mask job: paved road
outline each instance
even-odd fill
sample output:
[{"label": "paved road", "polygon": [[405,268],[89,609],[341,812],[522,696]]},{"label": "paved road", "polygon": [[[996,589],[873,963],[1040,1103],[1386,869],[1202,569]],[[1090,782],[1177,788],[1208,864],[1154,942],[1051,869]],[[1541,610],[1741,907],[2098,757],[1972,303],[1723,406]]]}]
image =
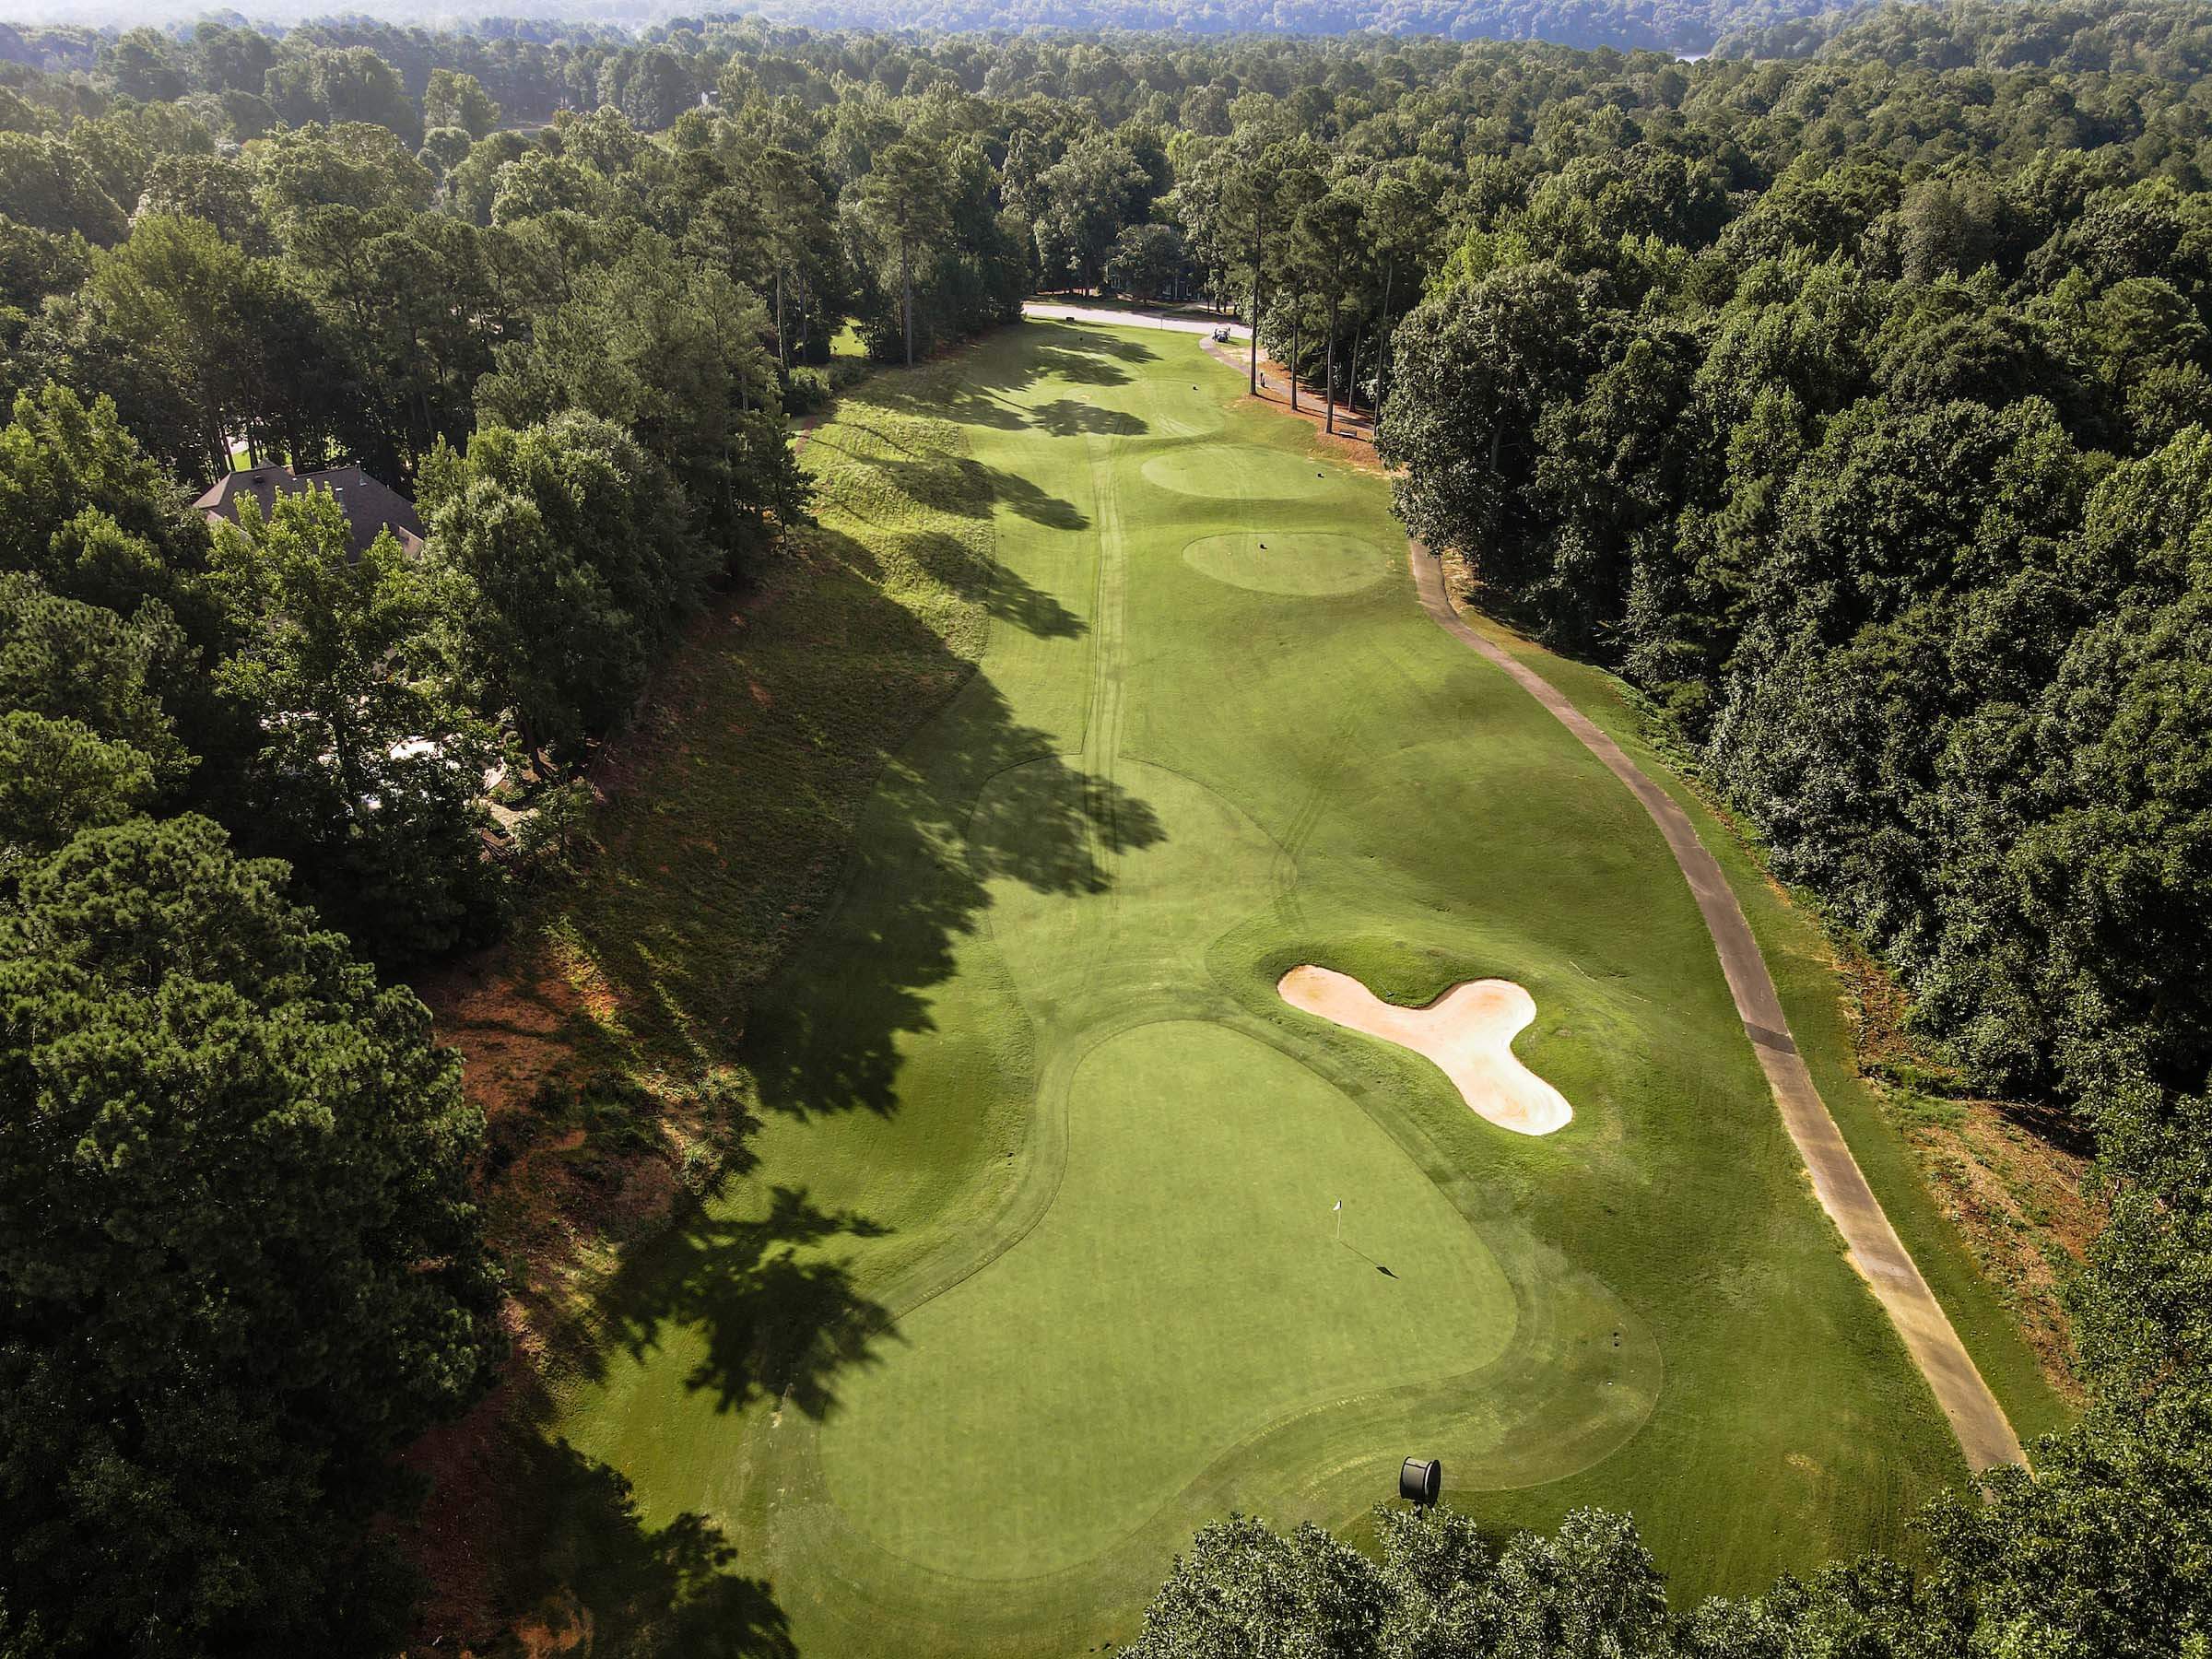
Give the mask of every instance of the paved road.
[{"label": "paved road", "polygon": [[1241,323],[1226,319],[1213,319],[1053,300],[1024,300],[1022,307],[1024,316],[1031,319],[1085,322],[1121,326],[1145,326],[1210,336],[1217,329],[1227,328],[1233,339],[1248,340],[1250,329]]},{"label": "paved road", "polygon": [[1819,1201],[1845,1240],[1852,1261],[1888,1312],[1945,1412],[1971,1467],[1977,1471],[2026,1461],[2018,1438],[1941,1307],[1886,1216],[1819,1095],[1792,1036],[1769,971],[1733,890],[1682,809],[1557,688],[1520,660],[1468,626],[1449,602],[1438,559],[1418,542],[1409,541],[1409,558],[1422,606],[1440,627],[1510,675],[1558,719],[1638,797],[1672,850],[1704,917],[1741,1018],[1789,1134],[1809,1171]]}]

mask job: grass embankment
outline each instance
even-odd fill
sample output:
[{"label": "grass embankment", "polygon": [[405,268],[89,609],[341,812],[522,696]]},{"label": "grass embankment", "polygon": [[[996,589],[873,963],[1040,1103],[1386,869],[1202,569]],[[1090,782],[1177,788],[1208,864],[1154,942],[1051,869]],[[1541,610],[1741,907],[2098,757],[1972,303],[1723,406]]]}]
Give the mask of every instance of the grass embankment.
[{"label": "grass embankment", "polygon": [[443,1039],[464,1050],[467,1086],[492,1120],[484,1190],[493,1243],[508,1265],[520,1356],[513,1381],[467,1425],[425,1448],[440,1485],[427,1522],[435,1627],[474,1635],[519,1610],[594,1617],[602,1631],[655,1628],[697,1595],[721,1606],[711,1530],[647,1527],[614,1473],[536,1442],[545,1406],[540,1384],[607,1340],[606,1300],[626,1243],[656,1230],[747,1159],[752,1104],[735,1049],[758,989],[833,893],[871,789],[896,749],[969,678],[984,639],[987,530],[960,504],[973,495],[961,429],[925,411],[957,371],[919,370],[891,406],[871,403],[865,387],[846,401],[832,440],[801,451],[816,487],[818,526],[798,530],[761,569],[759,586],[715,600],[656,684],[643,726],[600,767],[594,850],[578,878],[532,903],[500,952],[425,987]]},{"label": "grass embankment", "polygon": [[[1593,665],[1559,656],[1489,619],[1478,624],[1560,688],[1686,809],[1731,882],[1760,944],[1801,1051],[1855,1159],[2024,1443],[2064,1425],[2073,1415],[2058,1372],[2063,1327],[2052,1309],[2055,1271],[2046,1254],[2061,1247],[2056,1231],[2023,1247],[2012,1234],[2055,1223],[2077,1246],[2082,1232],[2078,1159],[2053,1177],[2047,1159],[2034,1159],[2042,1189],[1992,1205],[1982,1253],[1953,1221],[1929,1180],[1946,1178],[1941,1160],[1959,1156],[1956,1147],[1918,1156],[1922,1130],[1940,1127],[1955,1135],[1998,1115],[1982,1104],[1935,1100],[1911,1088],[1909,1061],[1904,1081],[1889,1082],[1866,1075],[1865,1041],[1895,1042],[1895,1009],[1856,1007],[1846,971],[1807,897],[1789,893],[1767,873],[1756,846],[1682,773],[1672,752],[1653,743],[1649,722],[1631,692],[1615,677]],[[2031,1139],[2026,1130],[1990,1127],[1983,1157],[1997,1180],[2012,1138]],[[1869,997],[1880,997],[1887,985],[1872,964],[1857,963]],[[2016,1265],[2024,1253],[2034,1265]]]},{"label": "grass embankment", "polygon": [[[1035,1653],[1120,1639],[1190,1526],[1231,1506],[1343,1524],[1384,1493],[1407,1452],[1441,1454],[1453,1500],[1499,1524],[1548,1524],[1577,1502],[1633,1509],[1681,1594],[1739,1588],[1871,1545],[1902,1549],[1911,1509],[1963,1468],[1934,1404],[1806,1188],[1679,872],[1633,798],[1512,681],[1441,634],[1415,605],[1381,479],[1333,465],[1302,427],[1238,402],[1239,376],[1160,332],[1032,324],[914,377],[884,374],[814,435],[810,461],[850,493],[814,548],[815,584],[768,607],[819,604],[821,622],[789,635],[794,697],[752,667],[716,666],[678,706],[651,788],[625,788],[604,870],[550,935],[625,1076],[705,1066],[744,1114],[744,1155],[726,1185],[621,1265],[554,1379],[559,1489],[629,1519],[588,1535],[549,1522],[527,1552],[602,1630],[661,1596],[822,1653]],[[1490,973],[1527,985],[1540,1013],[1516,1051],[1575,1104],[1567,1130],[1535,1140],[1482,1123],[1426,1063],[1287,1008],[1274,980],[1306,959],[1345,970],[1404,1002]],[[959,675],[986,612],[980,667],[896,755],[853,758],[880,773],[859,815],[806,801],[810,735],[882,719],[877,656],[922,688]],[[746,845],[795,846],[813,822],[856,853],[801,868],[836,900],[785,959],[794,920],[727,867]],[[772,713],[787,738],[724,738]]]}]

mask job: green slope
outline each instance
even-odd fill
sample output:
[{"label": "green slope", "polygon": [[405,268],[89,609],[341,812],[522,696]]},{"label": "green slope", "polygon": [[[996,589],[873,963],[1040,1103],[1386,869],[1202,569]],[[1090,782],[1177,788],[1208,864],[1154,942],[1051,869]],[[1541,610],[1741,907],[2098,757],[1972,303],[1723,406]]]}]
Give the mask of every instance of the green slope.
[{"label": "green slope", "polygon": [[[1381,482],[1312,457],[1305,428],[1232,405],[1240,382],[1186,336],[1038,324],[1006,331],[947,371],[877,378],[816,434],[807,457],[826,480],[825,536],[894,604],[927,610],[950,585],[990,612],[978,672],[883,771],[830,912],[763,993],[743,1053],[759,1112],[743,1171],[690,1226],[630,1263],[607,1314],[607,1349],[564,1381],[558,1432],[627,1475],[653,1525],[695,1512],[722,1526],[808,1653],[1057,1653],[1122,1638],[1189,1528],[1231,1507],[1344,1523],[1383,1496],[1408,1452],[1442,1455],[1451,1500],[1501,1524],[1547,1524],[1582,1501],[1632,1508],[1680,1594],[1736,1588],[1868,1545],[1904,1549],[1911,1507],[1963,1471],[1938,1414],[1806,1189],[1679,873],[1640,807],[1545,712],[1419,613]],[[1527,985],[1539,1011],[1517,1052],[1574,1103],[1569,1129],[1531,1140],[1477,1120],[1426,1063],[1288,1010],[1273,982],[1304,959],[1339,968],[1409,1002],[1485,973]],[[866,677],[881,619],[850,640],[848,673]]]}]

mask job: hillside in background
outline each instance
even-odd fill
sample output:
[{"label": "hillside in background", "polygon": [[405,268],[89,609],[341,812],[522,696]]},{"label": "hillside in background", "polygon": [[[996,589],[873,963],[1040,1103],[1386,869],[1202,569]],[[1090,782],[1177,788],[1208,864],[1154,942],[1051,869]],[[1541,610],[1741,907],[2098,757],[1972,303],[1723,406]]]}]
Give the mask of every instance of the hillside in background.
[{"label": "hillside in background", "polygon": [[[253,21],[266,28],[374,22],[529,38],[594,26],[644,36],[747,17],[817,29],[1050,32],[1176,30],[1208,36],[1261,33],[1334,35],[1365,32],[1464,40],[1537,40],[1577,47],[1661,50],[1697,57],[1725,38],[1750,41],[1771,34],[1784,50],[1824,40],[1833,26],[1812,0],[1388,0],[1368,5],[1343,0],[800,0],[697,11],[647,0],[525,0],[490,9],[454,6],[441,0],[397,0],[360,13],[298,3],[253,6]],[[188,25],[206,13],[194,0],[163,0],[148,6],[124,0],[32,0],[8,8],[0,24],[0,59],[52,69],[90,65],[99,42],[77,32]]]},{"label": "hillside in background", "polygon": [[1465,40],[1538,40],[1578,47],[1665,50],[1687,55],[1703,54],[1725,36],[1795,25],[1810,29],[1820,6],[1780,0],[1382,0],[1382,4],[1356,4],[1349,0],[1077,0],[1072,5],[1045,0],[766,0],[758,14],[780,21],[833,28],[943,29],[1171,29],[1205,34],[1263,32],[1347,34],[1363,31]]},{"label": "hillside in background", "polygon": [[2168,0],[2104,0],[2064,12],[1994,0],[1955,0],[1955,4],[1842,6],[1825,11],[1776,6],[1764,19],[1750,16],[1759,7],[1715,8],[1733,12],[1714,55],[1761,59],[1819,56],[1933,73],[1969,69],[1997,73],[2028,69],[2149,76],[2179,84],[2194,84],[2212,62],[2212,8]]}]

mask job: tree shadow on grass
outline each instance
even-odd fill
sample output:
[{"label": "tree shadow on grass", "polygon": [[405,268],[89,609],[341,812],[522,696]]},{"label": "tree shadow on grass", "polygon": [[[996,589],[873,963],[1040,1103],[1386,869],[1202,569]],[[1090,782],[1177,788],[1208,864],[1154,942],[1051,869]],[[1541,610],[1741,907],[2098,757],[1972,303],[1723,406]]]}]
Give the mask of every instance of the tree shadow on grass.
[{"label": "tree shadow on grass", "polygon": [[1138,436],[1149,430],[1147,423],[1135,414],[1085,404],[1070,399],[1059,399],[1038,406],[1033,412],[1037,425],[1053,436],[1096,435],[1110,436]]},{"label": "tree shadow on grass", "polygon": [[[606,1659],[794,1659],[797,1648],[770,1583],[740,1571],[735,1549],[714,1520],[688,1512],[655,1527],[643,1517],[629,1481],[614,1468],[543,1432],[530,1410],[497,1408],[513,1404],[503,1394],[491,1401],[466,1453],[467,1466],[449,1473],[465,1489],[465,1512],[447,1514],[487,1559],[469,1564],[465,1606],[432,1601],[416,1653],[470,1650],[500,1659],[560,1652]],[[433,1561],[443,1580],[455,1564]]]},{"label": "tree shadow on grass", "polygon": [[1152,807],[1112,780],[1070,765],[1046,735],[1015,721],[998,688],[980,676],[968,684],[937,733],[890,761],[877,782],[838,906],[822,923],[755,1011],[744,1053],[764,1108],[800,1116],[855,1110],[889,1113],[898,1104],[896,1082],[903,1040],[936,1030],[928,989],[952,975],[959,941],[975,930],[989,904],[988,883],[1013,880],[1037,891],[1075,896],[1100,893],[1112,885],[1108,859],[1158,843],[1165,834]]},{"label": "tree shadow on grass", "polygon": [[1037,367],[1036,379],[1048,374],[1082,385],[1112,386],[1128,383],[1134,377],[1113,359],[1124,354],[1101,352],[1086,344],[1083,349],[1065,349],[1056,346],[1041,347],[1030,355]]},{"label": "tree shadow on grass", "polygon": [[[900,1041],[932,1028],[929,990],[951,974],[959,942],[980,925],[992,880],[1017,880],[1042,892],[1095,893],[1107,882],[1105,859],[1159,841],[1158,816],[1109,778],[1090,776],[1059,754],[1073,734],[1047,733],[1018,720],[1004,693],[906,603],[881,557],[851,536],[822,528],[808,534],[806,556],[818,567],[771,622],[724,629],[686,651],[667,740],[636,766],[602,821],[606,855],[564,913],[565,945],[604,984],[624,1038],[667,1068],[700,1074],[738,1062],[752,1076],[760,1107],[792,1114],[894,1110]],[[1075,638],[1085,625],[1056,601],[994,568],[986,604],[994,615],[1044,637]]]},{"label": "tree shadow on grass", "polygon": [[1018,430],[1035,424],[1060,432],[1020,402],[1020,395],[1041,380],[1055,374],[1077,385],[1110,386],[1128,383],[1133,376],[1121,365],[1156,360],[1158,353],[1141,340],[1123,340],[1095,330],[1068,325],[1030,324],[1018,337],[1028,343],[1028,349],[1016,353],[985,348],[970,356],[960,379],[947,386],[940,378],[918,383],[888,374],[870,385],[866,399],[908,413],[927,415],[1001,430]]},{"label": "tree shadow on grass", "polygon": [[1018,515],[1054,530],[1077,531],[1088,526],[1088,517],[1068,500],[1049,494],[1028,478],[970,458],[951,459],[933,456],[912,459],[885,458],[873,463],[897,481],[901,490],[912,499],[940,511],[970,518],[988,518],[997,505],[1004,505]]},{"label": "tree shadow on grass", "polygon": [[1080,637],[1088,630],[1086,622],[1053,595],[1037,588],[1007,568],[985,561],[968,543],[939,532],[928,532],[905,538],[903,548],[928,574],[964,597],[981,602],[995,619],[1010,622],[1037,639],[1069,639]]},{"label": "tree shadow on grass", "polygon": [[[767,1213],[755,1219],[726,1218],[706,1202],[692,1204],[674,1225],[629,1257],[595,1309],[598,1335],[639,1359],[660,1348],[671,1325],[697,1333],[704,1347],[684,1380],[688,1390],[712,1393],[718,1411],[733,1411],[768,1396],[819,1420],[836,1405],[835,1378],[848,1368],[874,1363],[877,1344],[896,1335],[888,1311],[856,1291],[845,1265],[815,1252],[834,1240],[880,1237],[888,1230],[863,1216],[818,1209],[804,1190],[777,1184],[770,1191]],[[604,1346],[595,1345],[580,1368],[595,1379],[604,1372]]]},{"label": "tree shadow on grass", "polygon": [[1090,325],[1073,323],[1047,324],[1053,329],[1052,345],[1043,348],[1047,352],[1070,349],[1087,356],[1139,363],[1158,360],[1159,354],[1143,338],[1127,338],[1109,334]]},{"label": "tree shadow on grass", "polygon": [[[652,1659],[789,1659],[794,1651],[786,1618],[767,1582],[742,1573],[735,1549],[713,1519],[688,1512],[656,1527],[643,1516],[627,1477],[554,1435],[561,1412],[541,1378],[601,1381],[617,1345],[637,1359],[663,1347],[679,1325],[704,1345],[684,1382],[726,1412],[764,1398],[818,1420],[836,1408],[836,1379],[896,1336],[888,1310],[856,1291],[845,1267],[824,1253],[838,1239],[877,1237],[885,1230],[861,1216],[822,1210],[803,1190],[776,1185],[754,1219],[716,1214],[719,1185],[689,1200],[668,1229],[630,1252],[590,1313],[558,1331],[547,1365],[512,1368],[507,1383],[461,1422],[424,1437],[408,1460],[436,1483],[413,1538],[435,1586],[422,1633],[499,1655],[562,1652]],[[757,1163],[747,1144],[759,1120],[739,1113],[723,1178],[750,1172]]]},{"label": "tree shadow on grass", "polygon": [[1016,514],[1051,529],[1073,532],[1086,528],[1090,522],[1086,514],[1065,500],[1050,495],[1024,477],[971,462],[967,464],[988,476],[993,499],[1008,506]]},{"label": "tree shadow on grass", "polygon": [[656,1528],[643,1521],[627,1478],[607,1465],[585,1457],[563,1441],[541,1444],[534,1486],[539,1502],[540,1550],[524,1555],[553,1588],[537,1604],[549,1614],[566,1606],[576,1608],[592,1655],[680,1655],[684,1659],[782,1659],[796,1653],[785,1616],[766,1582],[736,1572],[735,1551],[714,1521],[688,1512]]},{"label": "tree shadow on grass", "polygon": [[[606,850],[550,921],[564,982],[577,985],[599,1059],[629,1074],[725,1077],[742,1061],[762,1109],[794,1114],[896,1110],[900,1044],[933,1028],[932,991],[952,973],[959,941],[982,926],[994,880],[1076,895],[1111,885],[1110,854],[1158,842],[1163,832],[1149,806],[1059,754],[1067,737],[1030,726],[919,607],[900,601],[881,559],[855,540],[823,529],[793,551],[814,568],[760,602],[734,598],[688,642],[655,692],[659,736],[633,747],[595,830]],[[441,1602],[461,1610],[436,1629],[477,1632],[536,1621],[535,1636],[512,1635],[502,1651],[787,1659],[794,1641],[770,1585],[742,1573],[716,1524],[695,1514],[652,1525],[621,1474],[548,1436],[552,1404],[521,1378],[452,1434],[429,1520],[470,1582]],[[838,1241],[872,1237],[877,1226],[783,1185],[734,1216],[695,1198],[664,1232],[629,1251],[594,1320],[559,1344],[546,1370],[588,1381],[621,1346],[640,1356],[689,1330],[701,1346],[684,1381],[725,1411],[771,1396],[817,1418],[836,1410],[840,1378],[898,1339],[894,1324],[838,1261]],[[982,603],[1040,637],[1073,638],[1084,624],[1051,597],[993,570]],[[555,1101],[582,1159],[647,1108],[578,1088]],[[998,477],[947,456],[923,483],[963,500]],[[735,1112],[724,1150],[731,1171],[763,1177],[745,1146],[755,1121]],[[604,1203],[622,1203],[627,1168],[609,1160]]]}]

